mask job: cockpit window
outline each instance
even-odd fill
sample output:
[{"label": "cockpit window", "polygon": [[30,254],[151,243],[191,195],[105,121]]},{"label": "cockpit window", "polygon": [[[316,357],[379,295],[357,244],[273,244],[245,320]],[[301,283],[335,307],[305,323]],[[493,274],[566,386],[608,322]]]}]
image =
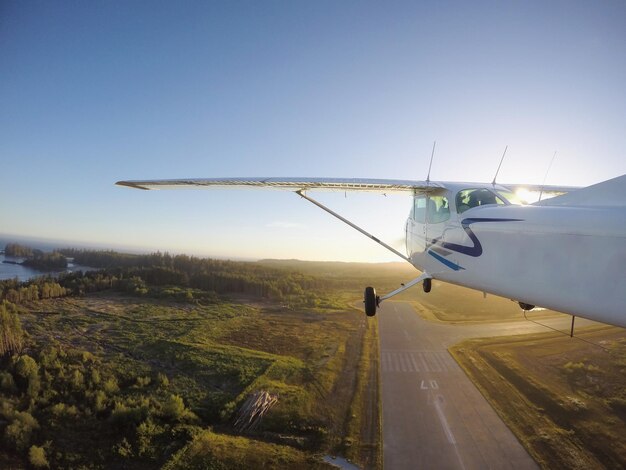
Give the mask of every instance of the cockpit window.
[{"label": "cockpit window", "polygon": [[460,214],[471,208],[486,205],[490,205],[494,204],[499,205],[505,205],[508,203],[488,189],[480,188],[478,189],[467,189],[459,192],[456,197],[456,202],[457,212]]},{"label": "cockpit window", "polygon": [[413,214],[413,218],[416,222],[423,223],[425,222],[426,214],[426,204],[427,198],[424,196],[419,196],[414,198]]},{"label": "cockpit window", "polygon": [[449,209],[448,202],[447,198],[443,196],[429,196],[427,204],[427,221],[430,223],[440,223],[445,221],[449,219],[450,215]]},{"label": "cockpit window", "polygon": [[418,196],[414,198],[413,214],[413,218],[416,222],[423,223],[438,223],[443,222],[449,219],[450,215],[449,207],[447,198],[443,196]]}]

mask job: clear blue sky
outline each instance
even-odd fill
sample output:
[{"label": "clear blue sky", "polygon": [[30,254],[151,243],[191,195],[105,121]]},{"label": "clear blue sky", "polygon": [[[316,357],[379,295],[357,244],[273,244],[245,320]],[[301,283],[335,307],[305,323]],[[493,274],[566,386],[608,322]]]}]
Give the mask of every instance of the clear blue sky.
[{"label": "clear blue sky", "polygon": [[[386,251],[290,193],[238,191],[141,192],[114,186],[121,179],[234,176],[305,176],[425,179],[433,139],[438,145],[431,178],[441,180],[491,181],[505,144],[510,148],[499,181],[541,183],[554,150],[559,151],[546,182],[554,184],[586,185],[626,173],[626,2],[587,2],[569,1],[471,2],[255,1],[192,2],[122,1],[2,1],[0,5],[0,233],[22,235],[237,258],[294,257],[304,259],[393,260]],[[324,194],[319,198],[398,247],[409,202],[406,197]]]}]

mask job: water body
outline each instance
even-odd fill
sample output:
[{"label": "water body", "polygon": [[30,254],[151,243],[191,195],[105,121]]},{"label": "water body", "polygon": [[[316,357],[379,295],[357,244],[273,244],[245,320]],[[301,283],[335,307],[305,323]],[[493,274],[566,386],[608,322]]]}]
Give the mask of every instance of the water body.
[{"label": "water body", "polygon": [[[68,267],[64,269],[42,271],[13,263],[21,263],[26,258],[6,256],[4,253],[4,249],[7,243],[17,243],[34,249],[38,249],[47,252],[62,248],[66,248],[74,245],[68,242],[48,240],[42,240],[35,238],[5,235],[0,234],[0,280],[18,278],[19,281],[26,281],[37,276],[48,275],[54,276],[64,272],[86,271],[95,270],[94,268],[78,265],[73,263],[68,258]],[[79,243],[77,247],[83,247]],[[8,260],[11,263],[3,263]]]},{"label": "water body", "polygon": [[[48,274],[55,275],[65,272],[84,271],[92,270],[95,268],[91,268],[74,264],[68,262],[68,267],[65,269],[49,271],[51,270],[42,271],[18,264],[12,264],[15,263],[20,263],[25,259],[23,258],[6,256],[4,254],[0,254],[0,280],[18,278],[19,281],[26,281],[32,278]],[[3,261],[9,261],[12,263],[6,263]]]}]

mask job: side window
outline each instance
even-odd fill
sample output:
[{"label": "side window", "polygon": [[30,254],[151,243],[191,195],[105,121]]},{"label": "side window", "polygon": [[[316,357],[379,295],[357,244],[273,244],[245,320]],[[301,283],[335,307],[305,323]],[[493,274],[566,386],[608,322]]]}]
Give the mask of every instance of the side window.
[{"label": "side window", "polygon": [[480,189],[467,189],[459,192],[456,197],[456,203],[457,211],[459,214],[471,208],[486,205],[495,204],[500,205],[504,205],[507,203],[494,193],[487,189],[482,188]]},{"label": "side window", "polygon": [[445,221],[449,219],[450,215],[449,207],[447,198],[443,196],[432,196],[428,198],[427,207],[428,205],[427,215],[427,219],[429,223],[440,223]]},{"label": "side window", "polygon": [[426,196],[417,196],[414,200],[413,217],[416,222],[421,223],[425,223],[426,215]]}]

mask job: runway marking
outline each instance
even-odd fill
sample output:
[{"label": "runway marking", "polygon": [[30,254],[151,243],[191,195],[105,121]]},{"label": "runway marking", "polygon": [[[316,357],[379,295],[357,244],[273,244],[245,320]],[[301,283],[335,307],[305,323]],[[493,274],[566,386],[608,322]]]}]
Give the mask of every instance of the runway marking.
[{"label": "runway marking", "polygon": [[400,363],[402,372],[406,372],[406,369],[404,360],[403,355],[399,354],[398,356]]},{"label": "runway marking", "polygon": [[451,444],[456,445],[456,441],[454,436],[450,429],[449,425],[441,407],[441,403],[443,400],[443,398],[440,394],[435,401],[435,408],[445,433],[448,440]]},{"label": "runway marking", "polygon": [[393,354],[395,355],[392,355],[393,362],[394,366],[393,370],[398,371],[400,371],[399,365],[399,361],[397,355]]},{"label": "runway marking", "polygon": [[451,360],[447,352],[433,351],[403,350],[387,350],[381,352],[382,372],[406,372],[410,373],[423,372],[431,372],[436,373],[447,372],[451,370]]},{"label": "runway marking", "polygon": [[419,372],[420,370],[419,366],[418,366],[414,356],[411,352],[410,356],[410,360],[415,370],[415,371]]},{"label": "runway marking", "polygon": [[439,386],[436,380],[429,380],[428,383],[425,379],[421,381],[420,389],[423,390],[427,390],[431,389],[434,390],[438,390]]},{"label": "runway marking", "polygon": [[449,442],[454,448],[455,452],[461,468],[465,470],[465,466],[460,455],[456,440],[451,430],[441,406],[441,403],[444,401],[443,396],[438,395],[434,406],[447,438]]},{"label": "runway marking", "polygon": [[440,372],[441,368],[436,358],[436,354],[433,354],[425,356],[427,361],[431,364],[431,370],[434,372]]}]

